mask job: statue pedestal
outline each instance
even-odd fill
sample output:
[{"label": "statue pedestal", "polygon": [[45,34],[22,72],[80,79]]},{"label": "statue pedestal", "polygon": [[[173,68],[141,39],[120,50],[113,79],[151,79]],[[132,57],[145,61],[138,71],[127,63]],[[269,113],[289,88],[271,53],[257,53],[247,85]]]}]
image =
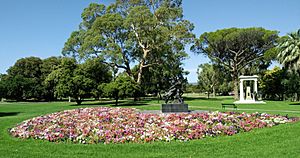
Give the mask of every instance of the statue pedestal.
[{"label": "statue pedestal", "polygon": [[163,113],[174,112],[189,112],[188,109],[188,104],[173,103],[171,104],[162,104],[162,111]]}]

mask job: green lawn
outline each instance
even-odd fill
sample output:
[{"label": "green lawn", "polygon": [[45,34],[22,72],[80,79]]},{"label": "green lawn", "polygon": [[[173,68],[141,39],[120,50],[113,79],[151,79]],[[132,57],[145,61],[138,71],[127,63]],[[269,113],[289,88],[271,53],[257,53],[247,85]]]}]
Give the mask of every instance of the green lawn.
[{"label": "green lawn", "polygon": [[[110,106],[113,102],[105,101],[100,102],[90,102],[85,105],[77,106],[72,103],[0,103],[0,157],[69,157],[299,157],[300,149],[300,122],[276,126],[271,128],[257,129],[250,132],[237,134],[233,136],[223,136],[215,138],[206,138],[202,140],[197,140],[186,142],[172,142],[170,143],[160,142],[148,144],[113,144],[105,145],[103,144],[91,145],[60,143],[54,143],[38,140],[24,140],[11,137],[8,132],[9,128],[22,121],[36,116],[63,110],[83,107]],[[267,101],[266,105],[238,105],[238,111],[255,112],[263,112],[293,116],[300,116],[300,105],[290,105],[289,102],[275,101]],[[233,102],[232,98],[228,97],[221,97],[210,99],[195,97],[185,99],[191,110],[217,110],[221,111],[221,102]],[[144,100],[137,103],[129,101],[122,101],[120,106],[125,107],[132,107],[140,109],[144,109],[159,110],[162,101],[152,100]],[[233,110],[229,108],[225,110]]]}]

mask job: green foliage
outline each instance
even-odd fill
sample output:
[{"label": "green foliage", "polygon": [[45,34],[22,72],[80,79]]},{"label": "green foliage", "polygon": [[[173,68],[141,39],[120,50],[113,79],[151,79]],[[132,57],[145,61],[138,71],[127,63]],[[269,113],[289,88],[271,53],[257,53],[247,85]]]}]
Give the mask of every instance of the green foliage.
[{"label": "green foliage", "polygon": [[[278,31],[272,31],[261,28],[229,28],[207,33],[208,32],[203,33],[191,48],[192,52],[201,53],[209,57],[212,61],[214,63],[223,67],[224,70],[230,73],[234,81],[234,85],[235,99],[239,98],[238,97],[238,77],[244,70],[244,73],[250,73],[257,72],[257,68],[262,68],[266,69],[270,63],[272,58],[271,52],[276,51],[272,48],[274,48],[278,35]],[[259,67],[259,65],[266,65],[262,67]]]},{"label": "green foliage", "polygon": [[60,63],[60,58],[52,57],[42,60],[36,57],[29,57],[20,59],[11,67],[7,70],[8,74],[3,76],[1,80],[1,85],[4,87],[5,91],[4,97],[8,99],[19,100],[26,100],[30,99],[39,100],[54,100],[54,94],[53,85],[44,85],[44,81],[47,77]]},{"label": "green foliage", "polygon": [[202,92],[199,87],[198,85],[191,84],[187,84],[186,88],[185,89],[185,93],[201,93]]},{"label": "green foliage", "polygon": [[119,0],[109,6],[93,3],[82,12],[82,22],[78,31],[74,31],[65,44],[63,51],[64,55],[82,58],[96,56],[101,58],[103,63],[108,64],[113,70],[123,69],[132,78],[131,65],[138,63],[137,75],[135,79],[140,85],[142,82],[143,70],[154,65],[158,65],[175,56],[181,62],[187,55],[184,50],[184,46],[189,43],[195,37],[192,33],[194,26],[188,21],[183,19],[182,6],[181,0],[171,1],[167,0],[157,1],[148,1],[144,0],[138,1],[133,1],[129,0],[123,1]]},{"label": "green foliage", "polygon": [[[221,91],[221,87],[220,86],[222,85],[224,89],[225,87],[226,86],[221,84],[225,82],[225,75],[218,69],[217,65],[210,64],[206,63],[207,64],[203,64],[199,65],[197,73],[198,73],[198,84],[200,89],[202,89],[202,91],[207,92],[209,98],[210,93],[213,93],[214,98],[216,96],[216,92]],[[225,84],[228,84],[226,81]]]},{"label": "green foliage", "polygon": [[285,68],[281,69],[278,67],[276,67],[271,70],[267,70],[264,74],[260,80],[260,84],[259,85],[263,96],[262,97],[266,99],[279,100],[291,99],[293,101],[299,101],[300,99],[300,88],[299,90],[300,84],[300,78],[299,73],[298,73],[294,71],[290,71]]},{"label": "green foliage", "polygon": [[55,96],[58,97],[67,97],[72,95],[72,88],[73,84],[72,79],[74,76],[74,72],[77,67],[77,64],[75,59],[67,58],[62,58],[61,63],[57,69],[53,70],[48,76],[45,81],[46,86],[47,85],[51,85],[49,84],[55,85]]},{"label": "green foliage", "polygon": [[300,99],[300,78],[299,73],[297,73],[294,71],[289,71],[285,70],[285,76],[283,80],[282,81],[283,86],[284,84],[286,97],[290,98],[293,101],[299,101]]},{"label": "green foliage", "polygon": [[280,63],[284,65],[283,66],[287,67],[293,70],[299,71],[300,67],[299,68],[300,62],[300,29],[296,32],[295,32],[288,34],[288,36],[283,37],[282,41],[278,44],[279,53],[277,57]]},{"label": "green foliage", "polygon": [[115,80],[109,83],[103,84],[100,85],[100,88],[102,88],[104,96],[111,97],[109,98],[114,98],[116,101],[115,105],[117,106],[118,105],[118,101],[120,98],[131,97],[135,97],[140,90],[140,88],[139,86],[133,79],[126,75],[119,75]]},{"label": "green foliage", "polygon": [[61,58],[59,57],[50,57],[45,59],[44,59],[42,64],[41,67],[41,73],[42,73],[41,77],[43,92],[42,94],[44,99],[48,101],[55,100],[55,96],[54,93],[55,89],[55,85],[53,83],[49,83],[45,84],[46,83],[45,81],[49,74],[53,71],[59,66],[61,62]]},{"label": "green foliage", "polygon": [[5,97],[9,99],[23,100],[28,99],[41,99],[42,97],[43,90],[41,78],[42,74],[41,69],[42,61],[40,58],[34,57],[27,57],[29,58],[24,58],[17,60],[17,62],[11,67],[7,70],[7,76],[3,78],[2,82],[5,82],[7,93]]},{"label": "green foliage", "polygon": [[83,98],[93,96],[97,98],[99,94],[97,90],[97,85],[101,83],[109,82],[111,79],[111,74],[108,68],[99,62],[97,58],[88,60],[82,64],[78,64],[74,58],[62,58],[61,63],[58,68],[51,72],[48,76],[45,81],[45,85],[54,85],[55,89],[54,94],[55,92],[56,97],[68,97],[70,96],[76,99],[77,104],[81,104]]},{"label": "green foliage", "polygon": [[0,74],[0,99],[4,98],[6,96],[7,92],[6,86],[4,81],[3,81],[5,77],[5,75],[4,74]]},{"label": "green foliage", "polygon": [[286,72],[278,67],[275,67],[271,70],[267,70],[261,78],[259,83],[259,87],[261,90],[264,99],[271,99],[275,100],[275,99],[279,100],[283,100],[285,91],[284,86],[282,82],[284,78]]},{"label": "green foliage", "polygon": [[[159,95],[160,99],[161,97],[162,92],[163,93],[171,87],[172,83],[171,83],[174,78],[181,79],[183,83],[184,87],[187,83],[187,81],[183,76],[183,75],[187,75],[189,72],[183,70],[179,57],[178,58],[174,57],[175,58],[169,58],[171,59],[165,61],[164,64],[157,65],[152,67],[148,67],[144,68],[144,74],[142,78],[143,82],[139,85],[142,87],[144,95],[145,94],[150,94],[155,96]],[[138,75],[138,68],[137,66],[132,69],[135,79]]]}]

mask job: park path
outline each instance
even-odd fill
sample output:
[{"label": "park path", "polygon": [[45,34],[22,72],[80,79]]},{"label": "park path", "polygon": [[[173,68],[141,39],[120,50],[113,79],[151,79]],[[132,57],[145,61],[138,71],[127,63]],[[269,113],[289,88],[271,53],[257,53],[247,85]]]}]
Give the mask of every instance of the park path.
[{"label": "park path", "polygon": [[[248,111],[267,112],[274,112],[291,113],[300,113],[300,111],[288,110],[276,110],[260,109],[253,109],[241,108],[236,109],[240,111],[246,110],[244,111]],[[161,114],[162,114],[161,110],[141,110],[138,112],[144,113]],[[199,113],[208,112],[211,110],[191,110],[190,113]],[[205,108],[211,109],[215,109],[216,111],[219,110],[223,110],[220,108],[211,107],[207,107]],[[233,108],[227,108],[225,109],[235,111],[235,109]],[[189,106],[189,108],[194,107],[199,108],[198,106]]]}]

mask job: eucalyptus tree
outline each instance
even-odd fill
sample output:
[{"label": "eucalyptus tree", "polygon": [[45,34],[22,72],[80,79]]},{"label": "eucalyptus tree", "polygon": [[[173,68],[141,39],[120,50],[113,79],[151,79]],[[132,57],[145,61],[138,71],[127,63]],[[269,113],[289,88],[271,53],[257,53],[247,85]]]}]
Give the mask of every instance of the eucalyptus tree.
[{"label": "eucalyptus tree", "polygon": [[172,56],[182,56],[178,59],[183,60],[187,55],[184,50],[185,45],[191,42],[194,37],[192,31],[194,27],[192,23],[183,19],[182,0],[118,0],[116,2],[108,6],[93,3],[83,11],[82,16],[83,21],[80,25],[80,29],[72,33],[63,50],[63,54],[83,58],[94,56],[102,58],[102,62],[110,66],[114,69],[123,69],[130,77],[134,78],[132,71],[131,65],[138,64],[138,72],[135,79],[139,85],[142,83],[143,70],[148,67],[162,64]]},{"label": "eucalyptus tree", "polygon": [[278,31],[273,31],[267,30],[263,28],[231,28],[227,29],[224,29],[213,32],[208,32],[203,33],[191,48],[193,52],[205,54],[207,56],[215,63],[223,67],[227,71],[231,74],[232,79],[234,82],[234,87],[235,99],[238,99],[238,83],[239,85],[238,77],[241,73],[242,70],[260,60],[266,60],[269,56],[270,52],[274,51],[274,47],[276,43],[276,39],[278,38]]},{"label": "eucalyptus tree", "polygon": [[205,63],[207,64],[203,64],[199,65],[197,73],[198,75],[198,83],[199,87],[206,91],[208,95],[208,99],[209,97],[211,92],[213,93],[213,97],[215,97],[217,87],[221,84],[221,78],[222,76],[216,66],[211,64]]},{"label": "eucalyptus tree", "polygon": [[289,33],[288,36],[284,37],[283,38],[283,39],[278,46],[279,50],[278,59],[280,63],[284,65],[284,66],[292,69],[293,70],[300,70],[300,28],[297,32]]}]

